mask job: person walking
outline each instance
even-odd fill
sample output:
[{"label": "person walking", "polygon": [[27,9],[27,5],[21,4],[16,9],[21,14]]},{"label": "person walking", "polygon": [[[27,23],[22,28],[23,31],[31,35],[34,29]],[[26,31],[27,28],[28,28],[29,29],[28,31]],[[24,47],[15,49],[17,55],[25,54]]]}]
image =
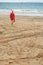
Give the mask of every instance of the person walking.
[{"label": "person walking", "polygon": [[15,15],[13,11],[10,13],[10,19],[12,23],[11,22],[12,26],[15,21]]}]

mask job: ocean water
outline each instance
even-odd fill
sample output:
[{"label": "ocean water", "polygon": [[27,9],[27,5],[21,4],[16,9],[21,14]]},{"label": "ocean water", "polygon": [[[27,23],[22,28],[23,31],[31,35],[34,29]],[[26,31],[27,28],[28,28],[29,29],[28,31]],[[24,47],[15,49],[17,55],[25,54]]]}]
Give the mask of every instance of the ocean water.
[{"label": "ocean water", "polygon": [[11,14],[9,13],[13,10],[16,15],[25,15],[38,16],[43,16],[43,3],[37,3],[33,2],[35,3],[31,2],[11,2],[13,3],[7,2],[0,2],[0,10],[1,14],[8,14],[6,15]]}]

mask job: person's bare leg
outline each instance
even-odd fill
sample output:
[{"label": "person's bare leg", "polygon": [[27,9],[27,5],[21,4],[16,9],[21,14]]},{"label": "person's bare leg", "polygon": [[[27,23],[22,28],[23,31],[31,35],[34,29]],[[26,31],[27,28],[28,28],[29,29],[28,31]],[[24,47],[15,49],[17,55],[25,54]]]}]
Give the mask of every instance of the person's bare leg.
[{"label": "person's bare leg", "polygon": [[11,21],[11,26],[13,26],[13,21]]},{"label": "person's bare leg", "polygon": [[13,22],[14,24],[15,22],[15,18]]},{"label": "person's bare leg", "polygon": [[11,24],[12,26],[15,21],[14,19]]},{"label": "person's bare leg", "polygon": [[13,25],[13,22],[10,24]]}]

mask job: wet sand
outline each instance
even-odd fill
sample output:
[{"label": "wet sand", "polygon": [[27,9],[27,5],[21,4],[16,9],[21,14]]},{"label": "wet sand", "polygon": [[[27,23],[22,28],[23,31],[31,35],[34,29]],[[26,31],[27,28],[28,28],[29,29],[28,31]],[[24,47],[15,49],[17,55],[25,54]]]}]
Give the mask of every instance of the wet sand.
[{"label": "wet sand", "polygon": [[11,24],[11,20],[10,22],[9,16],[4,15],[6,16],[1,15],[0,18],[0,65],[43,65],[43,17],[40,17],[36,16],[38,17],[34,16],[36,17],[32,16],[16,16],[16,21],[12,26]]}]

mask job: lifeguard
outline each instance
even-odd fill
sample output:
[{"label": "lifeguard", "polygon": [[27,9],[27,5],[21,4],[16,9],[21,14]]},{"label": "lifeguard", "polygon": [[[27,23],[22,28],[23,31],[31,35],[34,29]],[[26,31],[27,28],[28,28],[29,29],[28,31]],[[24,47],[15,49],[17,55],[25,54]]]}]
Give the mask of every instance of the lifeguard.
[{"label": "lifeguard", "polygon": [[15,15],[13,11],[10,13],[10,20],[12,21],[12,25],[15,21]]}]

